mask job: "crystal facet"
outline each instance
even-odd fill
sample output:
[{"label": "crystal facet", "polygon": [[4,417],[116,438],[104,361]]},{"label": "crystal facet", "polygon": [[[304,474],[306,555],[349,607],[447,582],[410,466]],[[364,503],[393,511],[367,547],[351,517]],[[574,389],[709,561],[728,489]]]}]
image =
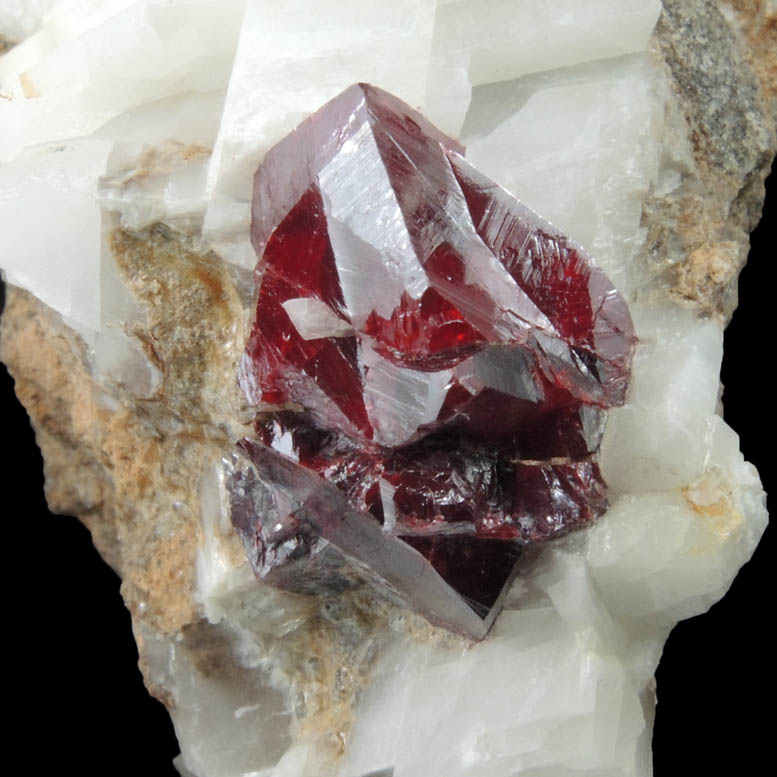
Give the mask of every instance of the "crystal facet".
[{"label": "crystal facet", "polygon": [[[488,629],[523,544],[550,538],[590,522],[607,508],[605,488],[596,460],[608,408],[624,402],[635,336],[625,301],[581,248],[463,160],[461,146],[395,97],[361,83],[337,96],[270,151],[255,175],[252,238],[258,257],[256,318],[241,366],[240,383],[249,401],[260,408],[255,440],[243,442],[245,458],[233,475],[233,518],[260,577],[292,589],[307,586],[318,557],[338,552],[414,604],[433,619],[480,636]],[[419,553],[436,572],[417,579]],[[328,565],[332,580],[346,581]],[[451,608],[446,586],[457,594]]]}]

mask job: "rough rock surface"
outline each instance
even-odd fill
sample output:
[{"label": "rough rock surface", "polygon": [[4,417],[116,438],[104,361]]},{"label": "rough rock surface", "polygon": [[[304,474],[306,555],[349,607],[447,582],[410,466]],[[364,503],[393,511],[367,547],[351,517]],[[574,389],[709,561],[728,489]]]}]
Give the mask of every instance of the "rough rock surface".
[{"label": "rough rock surface", "polygon": [[[81,71],[63,69],[21,43],[0,61],[0,121],[0,192],[35,193],[19,184],[40,149],[16,156],[25,121],[42,144],[87,134],[71,158],[86,154],[100,172],[69,196],[83,229],[83,280],[114,289],[81,321],[84,296],[37,291],[27,255],[2,256],[9,287],[0,330],[0,356],[14,376],[17,394],[29,413],[45,460],[46,496],[53,511],[78,516],[89,528],[102,557],[121,575],[148,688],[170,709],[181,745],[181,773],[207,777],[383,776],[648,775],[655,669],[666,634],[677,620],[703,611],[722,595],[758,540],[766,519],[758,478],[739,455],[736,435],[717,417],[721,327],[736,306],[736,283],[763,200],[763,182],[777,147],[777,11],[770,0],[666,0],[621,50],[566,55],[513,69],[496,41],[488,59],[479,48],[470,72],[460,71],[455,34],[473,3],[421,3],[415,33],[434,35],[437,67],[467,81],[461,97],[419,107],[455,118],[472,154],[514,176],[499,144],[516,132],[532,143],[554,133],[521,123],[538,102],[548,106],[564,90],[620,95],[618,84],[643,84],[649,109],[634,167],[640,172],[616,214],[605,191],[634,173],[615,164],[593,200],[602,207],[588,220],[572,208],[545,214],[589,235],[594,250],[630,299],[640,340],[632,398],[608,428],[611,455],[603,454],[613,507],[596,526],[527,560],[489,639],[476,649],[413,613],[358,595],[324,600],[273,593],[255,581],[225,516],[218,462],[253,421],[233,378],[248,333],[251,287],[231,225],[244,223],[239,181],[222,163],[240,140],[204,120],[241,99],[241,73],[258,73],[247,53],[260,33],[249,24],[260,4],[248,3],[240,46],[236,43],[243,4],[230,2],[221,37],[208,48],[194,45],[220,5],[201,0],[201,15],[170,26],[161,12],[148,27],[143,4],[116,3],[120,30],[136,23],[140,41],[152,26],[162,43],[148,54],[151,69],[171,62],[153,99],[181,121],[173,130],[131,92],[95,94]],[[327,90],[362,79],[327,50],[314,55]],[[619,120],[603,97],[593,136],[606,139]],[[15,249],[17,216],[0,196],[1,232]],[[560,35],[554,20],[538,3],[537,36]],[[41,19],[13,16],[18,29],[30,36]],[[104,213],[90,221],[99,176]],[[383,18],[370,29],[376,40],[391,39]],[[487,109],[492,99],[518,113],[505,117]],[[76,112],[58,110],[59,99],[79,101]],[[14,68],[24,55],[29,65],[14,82]],[[226,87],[237,44],[237,76]],[[411,45],[407,68],[422,56]],[[607,2],[589,0],[594,17]],[[20,225],[33,240],[35,220]],[[632,13],[647,15],[652,3],[643,3]],[[108,11],[98,20],[111,32]],[[93,222],[99,239],[88,243]],[[617,264],[631,250],[627,269]]]},{"label": "rough rock surface", "polygon": [[653,49],[668,88],[665,136],[656,187],[646,201],[642,218],[648,229],[646,244],[647,261],[652,271],[665,273],[666,285],[674,297],[705,313],[729,319],[737,303],[736,279],[747,258],[750,233],[758,222],[763,202],[763,184],[775,153],[775,134],[777,17],[767,14],[767,2],[688,3],[683,0],[666,0],[654,35]]},{"label": "rough rock surface", "polygon": [[[126,394],[107,398],[91,377],[84,342],[28,293],[10,287],[3,319],[2,355],[14,374],[17,394],[32,418],[46,466],[46,496],[52,511],[76,515],[91,529],[98,550],[123,579],[123,593],[129,607],[164,633],[174,633],[195,619],[194,558],[199,536],[198,478],[204,462],[224,447],[227,436],[218,418],[239,415],[238,389],[229,392],[239,353],[235,349],[235,322],[240,320],[232,283],[214,260],[191,253],[158,229],[143,242],[121,231],[113,234],[112,244],[119,267],[149,313],[135,331],[163,376],[154,396],[133,401]],[[229,535],[225,541],[232,541],[241,553],[237,539]],[[28,353],[36,353],[35,361],[25,359]]]}]

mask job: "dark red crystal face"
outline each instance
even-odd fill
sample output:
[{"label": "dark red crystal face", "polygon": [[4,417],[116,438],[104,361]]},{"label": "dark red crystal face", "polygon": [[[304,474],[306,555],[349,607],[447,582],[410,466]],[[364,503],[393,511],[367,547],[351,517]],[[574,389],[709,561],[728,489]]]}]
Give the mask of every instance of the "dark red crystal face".
[{"label": "dark red crystal face", "polygon": [[[248,400],[258,408],[257,445],[244,446],[265,496],[272,518],[242,513],[235,522],[249,548],[262,549],[260,574],[270,579],[276,566],[288,564],[288,547],[305,547],[312,558],[309,500],[343,504],[398,556],[398,568],[422,555],[433,574],[485,622],[492,618],[523,546],[588,523],[606,510],[605,488],[596,461],[607,409],[624,401],[635,337],[625,301],[582,249],[464,161],[462,149],[402,102],[375,87],[355,85],[321,109],[267,154],[255,177],[252,240],[258,256],[256,316],[239,375]],[[309,474],[280,489],[270,474],[270,455]],[[443,605],[419,604],[433,618],[473,632]],[[390,586],[394,594],[416,601],[409,590],[420,582],[404,579],[400,568]]]}]

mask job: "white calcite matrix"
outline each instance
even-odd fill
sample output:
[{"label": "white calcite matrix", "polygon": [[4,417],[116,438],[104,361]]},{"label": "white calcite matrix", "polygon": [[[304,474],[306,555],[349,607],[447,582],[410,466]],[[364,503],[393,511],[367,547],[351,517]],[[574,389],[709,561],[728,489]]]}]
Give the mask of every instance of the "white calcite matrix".
[{"label": "white calcite matrix", "polygon": [[[0,261],[8,291],[0,348],[34,424],[47,465],[47,497],[53,510],[82,517],[103,556],[121,575],[147,686],[171,712],[182,752],[175,764],[183,776],[208,777],[641,777],[650,775],[656,668],[664,641],[675,622],[703,612],[721,597],[754,549],[767,523],[764,490],[720,412],[719,381],[724,326],[736,303],[736,282],[763,199],[763,180],[775,150],[775,51],[763,33],[774,20],[774,3],[715,0],[284,0],[0,0]],[[235,385],[235,370],[250,324],[254,255],[248,236],[253,173],[266,151],[313,111],[352,83],[371,82],[401,97],[463,143],[472,163],[588,249],[629,302],[639,339],[627,404],[610,412],[601,458],[612,507],[598,522],[528,555],[489,636],[475,645],[364,592],[326,599],[286,594],[257,583],[226,517],[222,463],[252,419]]]}]

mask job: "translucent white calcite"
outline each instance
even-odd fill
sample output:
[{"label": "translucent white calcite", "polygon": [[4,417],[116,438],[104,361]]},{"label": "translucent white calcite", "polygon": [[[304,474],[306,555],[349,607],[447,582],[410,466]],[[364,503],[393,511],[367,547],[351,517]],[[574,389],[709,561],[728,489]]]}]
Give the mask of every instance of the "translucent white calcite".
[{"label": "translucent white calcite", "polygon": [[[628,259],[640,245],[640,222],[643,200],[656,175],[658,159],[658,131],[662,118],[656,77],[644,53],[526,76],[508,82],[475,88],[462,135],[473,164],[588,248],[622,293],[632,298],[641,278]],[[508,105],[516,111],[505,116]]]},{"label": "translucent white calcite", "polygon": [[[676,621],[703,612],[725,593],[739,567],[749,556],[766,526],[767,517],[763,492],[755,469],[744,460],[738,449],[738,436],[717,416],[708,416],[709,430],[703,474],[681,489],[633,489],[635,493],[617,498],[608,514],[608,520],[596,527],[590,537],[587,554],[589,566],[610,612],[627,625],[632,622],[673,625]],[[639,521],[632,520],[635,513],[640,515]]]},{"label": "translucent white calcite", "polygon": [[[266,0],[63,0],[45,17],[53,2],[0,2],[0,36],[20,44],[0,58],[0,259],[6,280],[30,291],[70,322],[91,344],[92,369],[103,384],[120,383],[140,398],[153,394],[160,377],[122,329],[138,314],[116,271],[104,235],[119,224],[137,230],[161,220],[237,267],[252,268],[256,258],[247,240],[252,175],[264,152],[307,115],[354,81],[371,81],[407,100],[469,145],[468,159],[587,247],[630,300],[640,340],[627,404],[612,414],[601,452],[613,506],[592,529],[551,546],[523,572],[489,638],[474,646],[423,628],[410,615],[388,614],[369,629],[330,602],[322,613],[341,651],[328,658],[341,669],[362,667],[343,754],[332,760],[326,705],[316,702],[320,688],[299,674],[299,644],[314,605],[270,591],[254,581],[247,563],[232,552],[217,461],[201,477],[201,542],[197,558],[196,606],[234,661],[227,678],[205,677],[185,643],[136,624],[152,679],[173,698],[182,774],[210,777],[643,777],[649,774],[654,672],[664,639],[676,620],[701,612],[724,593],[741,564],[749,558],[766,524],[764,496],[756,473],[739,455],[737,437],[718,416],[718,377],[722,352],[722,325],[673,305],[653,289],[637,258],[644,237],[640,221],[646,194],[655,181],[666,94],[646,52],[660,8],[658,0],[334,2],[270,2]],[[319,311],[291,305],[289,313],[314,337],[335,324]]]},{"label": "translucent white calcite", "polygon": [[30,36],[42,26],[44,18],[58,4],[63,0],[1,0],[0,5],[0,30],[8,42],[15,43],[19,42]]},{"label": "translucent white calcite", "polygon": [[[106,2],[77,2],[69,15],[67,4],[59,7],[51,28],[45,27],[5,55],[0,66],[0,89],[16,101],[0,103],[0,160],[12,158],[21,148],[40,142],[91,134],[111,119],[141,105],[188,92],[204,92],[223,88],[230,72],[243,4],[237,0],[199,0],[171,3],[148,0],[137,2],[118,0]],[[64,19],[78,22],[65,24]]]},{"label": "translucent white calcite", "polygon": [[[132,156],[136,163],[141,145],[174,141],[184,145],[212,146],[232,62],[242,13],[242,1],[194,0],[183,2],[82,0],[58,5],[45,26],[0,58],[0,91],[7,99],[0,99],[0,162],[11,162],[0,169],[0,226],[5,244],[12,247],[2,262],[10,281],[29,290],[67,318],[88,329],[100,330],[99,297],[93,291],[100,286],[100,246],[103,238],[100,211],[95,199],[98,178],[109,172],[108,159],[115,144],[120,154],[125,143],[140,144]],[[190,174],[182,198],[203,197],[204,179]],[[53,244],[65,250],[53,273],[44,258]],[[176,208],[168,197],[167,211]],[[35,246],[35,238],[49,246]]]},{"label": "translucent white calcite", "polygon": [[632,368],[632,383],[627,404],[612,411],[602,449],[602,466],[610,487],[622,492],[663,490],[682,487],[700,477],[707,466],[718,398],[718,377],[723,353],[723,333],[719,324],[712,320],[700,320],[692,312],[676,308],[636,304],[631,306],[640,343]]},{"label": "translucent white calcite", "polygon": [[485,5],[477,0],[443,0],[438,5],[434,35],[432,65],[429,72],[426,97],[427,115],[445,131],[458,135],[464,121],[473,87],[516,79],[527,75],[615,57],[645,50],[661,8],[660,0],[496,0]]},{"label": "translucent white calcite", "polygon": [[[639,669],[616,657],[629,642],[598,601],[585,562],[577,555],[556,551],[534,572],[532,588],[516,586],[513,602],[506,608],[491,638],[463,656],[457,651],[431,651],[400,644],[382,656],[383,684],[376,683],[374,695],[364,704],[393,706],[400,724],[385,741],[383,753],[358,740],[363,729],[358,723],[354,730],[352,775],[395,765],[394,775],[442,777],[451,774],[519,774],[545,768],[563,774],[563,768],[580,774],[634,774],[638,766],[638,742],[645,726],[639,695],[642,678]],[[397,673],[414,676],[403,698],[396,699],[391,676]]]},{"label": "translucent white calcite", "polygon": [[103,173],[113,145],[110,141],[84,138],[65,143],[41,145],[31,148],[24,154],[0,167],[0,229],[3,235],[3,265],[8,281],[33,291],[43,301],[66,317],[89,329],[100,330],[100,294],[94,291],[99,288],[101,255],[102,215],[95,196],[98,179]]}]

